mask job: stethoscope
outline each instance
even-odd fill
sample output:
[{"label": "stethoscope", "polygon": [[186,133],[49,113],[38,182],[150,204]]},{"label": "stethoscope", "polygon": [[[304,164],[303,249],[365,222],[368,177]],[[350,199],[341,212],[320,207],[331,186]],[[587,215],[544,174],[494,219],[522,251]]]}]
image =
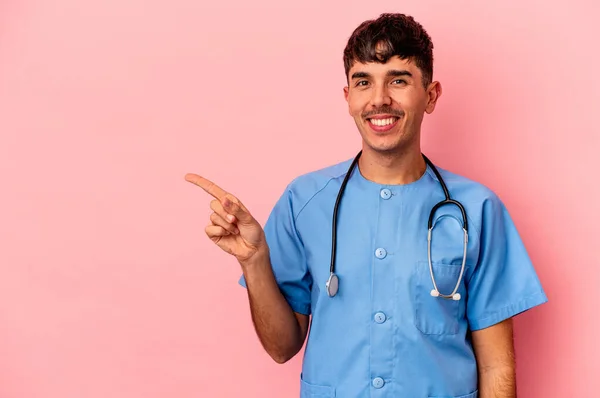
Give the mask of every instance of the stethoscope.
[{"label": "stethoscope", "polygon": [[[433,287],[430,293],[432,297],[440,297],[457,301],[461,299],[461,295],[457,292],[459,288],[463,275],[465,267],[468,239],[468,229],[466,211],[460,202],[450,198],[449,192],[445,183],[438,171],[431,161],[425,155],[421,155],[436,175],[444,192],[445,199],[437,203],[432,209],[429,216],[428,225],[428,255],[429,269]],[[442,294],[439,290],[434,275],[432,266],[431,251],[432,231],[435,224],[433,220],[436,210],[445,205],[454,205],[458,207],[462,213],[464,238],[463,243],[463,256],[461,270],[453,291],[449,294]],[[336,249],[337,243],[336,235],[337,227],[337,215],[340,202],[350,176],[358,161],[362,153],[362,149],[356,156],[350,166],[338,193],[333,212],[331,261],[330,268],[330,275],[326,283],[326,289],[329,296],[332,297],[336,295],[339,289],[339,279],[335,272]]]}]

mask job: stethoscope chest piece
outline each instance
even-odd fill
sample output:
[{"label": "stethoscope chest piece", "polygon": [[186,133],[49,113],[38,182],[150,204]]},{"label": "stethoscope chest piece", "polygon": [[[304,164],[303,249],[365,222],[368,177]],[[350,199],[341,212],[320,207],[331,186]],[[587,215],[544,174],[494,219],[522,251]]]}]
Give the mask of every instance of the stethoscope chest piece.
[{"label": "stethoscope chest piece", "polygon": [[326,288],[328,296],[331,297],[335,296],[337,294],[339,285],[339,281],[337,275],[334,273],[330,273],[330,275],[326,283]]}]

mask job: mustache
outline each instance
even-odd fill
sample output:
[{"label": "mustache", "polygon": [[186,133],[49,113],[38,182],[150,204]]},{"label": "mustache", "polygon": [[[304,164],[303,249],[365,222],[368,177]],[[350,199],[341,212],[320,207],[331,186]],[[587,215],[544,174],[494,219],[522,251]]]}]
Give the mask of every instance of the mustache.
[{"label": "mustache", "polygon": [[403,111],[391,108],[392,107],[383,107],[378,109],[369,111],[370,112],[363,113],[363,118],[368,118],[373,116],[382,114],[391,115],[396,117],[400,117],[404,116],[405,113]]}]

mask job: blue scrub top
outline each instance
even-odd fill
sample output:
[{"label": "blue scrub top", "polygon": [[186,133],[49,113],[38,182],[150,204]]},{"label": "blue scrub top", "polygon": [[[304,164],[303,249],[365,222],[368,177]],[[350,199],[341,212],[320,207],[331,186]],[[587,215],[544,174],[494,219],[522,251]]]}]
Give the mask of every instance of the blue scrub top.
[{"label": "blue scrub top", "polygon": [[[332,231],[332,214],[338,191],[351,163],[350,159],[333,166],[302,175],[291,182],[276,204],[264,227],[274,274],[282,292],[295,312],[313,315],[300,377],[301,397],[404,397],[477,398],[477,367],[469,332],[490,326],[548,301],[521,239],[503,203],[492,191],[481,184],[438,167],[451,196],[463,204],[468,216],[469,238],[465,273],[459,289],[462,299],[457,301],[431,297],[432,284],[427,255],[427,223],[431,208],[444,197],[443,191],[430,166],[418,181],[404,185],[383,185],[364,179],[357,166],[349,179],[338,213],[336,272],[340,282],[338,294],[331,299],[324,288],[329,275]],[[460,273],[463,250],[462,216],[457,206],[444,206],[437,211],[432,243],[433,270],[439,291],[444,294],[452,292]],[[246,287],[243,275],[239,283]]]}]

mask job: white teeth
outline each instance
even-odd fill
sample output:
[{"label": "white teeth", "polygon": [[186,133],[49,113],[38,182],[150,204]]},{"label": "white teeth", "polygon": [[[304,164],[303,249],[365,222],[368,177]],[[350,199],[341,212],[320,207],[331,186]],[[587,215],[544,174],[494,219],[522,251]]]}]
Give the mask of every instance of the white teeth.
[{"label": "white teeth", "polygon": [[390,118],[386,119],[371,119],[371,123],[377,126],[386,126],[394,123],[396,119],[397,118]]}]

